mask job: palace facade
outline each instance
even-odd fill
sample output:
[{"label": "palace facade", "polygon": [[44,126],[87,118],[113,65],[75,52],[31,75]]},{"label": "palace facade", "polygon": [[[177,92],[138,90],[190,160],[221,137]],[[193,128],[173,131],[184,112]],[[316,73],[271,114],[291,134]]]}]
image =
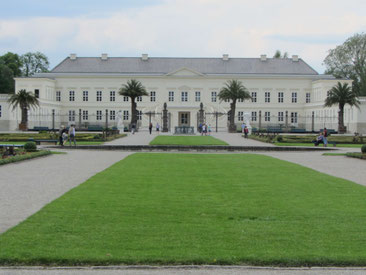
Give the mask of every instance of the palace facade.
[{"label": "palace facade", "polygon": [[[137,99],[139,129],[147,129],[149,122],[163,124],[162,114],[165,102],[168,113],[168,129],[173,133],[176,126],[191,126],[196,132],[199,121],[199,112],[201,102],[204,113],[204,122],[211,125],[212,130],[227,131],[230,102],[220,102],[218,95],[225,82],[232,79],[240,80],[249,91],[253,99],[237,103],[235,121],[239,126],[247,117],[252,127],[287,127],[317,131],[325,127],[337,130],[338,112],[337,106],[330,108],[323,107],[327,92],[339,81],[351,84],[351,80],[340,80],[328,75],[319,74],[300,58],[294,55],[290,58],[267,58],[264,54],[259,58],[231,58],[227,55],[217,58],[155,58],[144,54],[140,57],[108,57],[107,53],[98,57],[80,57],[73,53],[48,73],[39,73],[31,77],[15,78],[17,91],[25,89],[34,93],[39,98],[40,106],[29,111],[29,128],[40,127],[57,128],[61,125],[75,124],[77,128],[84,129],[108,125],[108,127],[128,127],[131,119],[131,99],[119,95],[118,90],[130,79],[137,79],[143,84],[149,95]],[[366,133],[366,98],[361,98],[361,109],[345,107],[345,124],[348,132]],[[7,102],[9,95],[0,95],[0,130],[17,130],[21,119],[20,109],[12,110]]]}]

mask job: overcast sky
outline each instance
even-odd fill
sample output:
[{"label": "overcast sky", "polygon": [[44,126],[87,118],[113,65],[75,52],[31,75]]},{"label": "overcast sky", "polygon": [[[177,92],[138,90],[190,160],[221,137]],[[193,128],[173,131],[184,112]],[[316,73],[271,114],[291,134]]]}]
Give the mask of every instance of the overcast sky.
[{"label": "overcast sky", "polygon": [[19,0],[5,1],[1,0],[0,17],[0,56],[9,51],[21,54],[28,52],[40,51],[47,55],[53,68],[72,52],[80,56],[98,56],[102,53],[107,53],[111,56],[139,56],[143,53],[148,53],[152,57],[221,57],[224,52],[231,57],[259,57],[262,53],[272,57],[276,50],[287,51],[290,55],[297,54],[321,74],[324,70],[322,63],[329,49],[341,44],[349,37],[356,33],[360,33],[366,31],[366,0],[201,0],[74,0]]}]

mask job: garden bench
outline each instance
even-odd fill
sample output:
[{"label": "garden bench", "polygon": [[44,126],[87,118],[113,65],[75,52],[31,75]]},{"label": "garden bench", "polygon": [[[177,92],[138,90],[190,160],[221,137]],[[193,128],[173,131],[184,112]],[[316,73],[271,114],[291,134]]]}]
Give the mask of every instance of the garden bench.
[{"label": "garden bench", "polygon": [[90,131],[103,131],[103,127],[101,126],[95,125],[92,125],[88,126],[87,130]]},{"label": "garden bench", "polygon": [[294,128],[289,131],[292,133],[305,133],[306,131],[306,129],[298,128]]},{"label": "garden bench", "polygon": [[34,131],[47,131],[50,129],[48,127],[36,126],[34,127],[32,127],[34,128],[30,130]]},{"label": "garden bench", "polygon": [[336,147],[336,142],[334,141],[328,141],[329,146],[331,144],[334,146],[332,147]]},{"label": "garden bench", "polygon": [[51,139],[46,139],[42,140],[34,140],[34,142],[38,145],[45,145],[52,144],[57,145],[58,141],[59,140]]}]

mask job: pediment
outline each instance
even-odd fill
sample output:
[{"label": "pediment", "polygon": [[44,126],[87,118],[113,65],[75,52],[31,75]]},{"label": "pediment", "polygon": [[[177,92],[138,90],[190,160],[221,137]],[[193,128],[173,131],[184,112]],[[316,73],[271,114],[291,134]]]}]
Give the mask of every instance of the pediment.
[{"label": "pediment", "polygon": [[166,74],[166,76],[195,76],[195,77],[199,76],[203,76],[205,75],[201,73],[189,68],[185,67],[179,69]]}]

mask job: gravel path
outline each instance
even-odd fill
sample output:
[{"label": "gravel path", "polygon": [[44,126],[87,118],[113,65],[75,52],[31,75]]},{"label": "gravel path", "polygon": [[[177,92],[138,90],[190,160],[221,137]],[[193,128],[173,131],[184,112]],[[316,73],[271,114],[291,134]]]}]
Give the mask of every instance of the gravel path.
[{"label": "gravel path", "polygon": [[39,210],[45,205],[64,194],[64,193],[77,186],[92,176],[108,167],[114,163],[122,159],[132,153],[116,151],[76,151],[71,150],[64,154],[52,155],[40,158],[0,166],[0,233],[14,226]]}]

